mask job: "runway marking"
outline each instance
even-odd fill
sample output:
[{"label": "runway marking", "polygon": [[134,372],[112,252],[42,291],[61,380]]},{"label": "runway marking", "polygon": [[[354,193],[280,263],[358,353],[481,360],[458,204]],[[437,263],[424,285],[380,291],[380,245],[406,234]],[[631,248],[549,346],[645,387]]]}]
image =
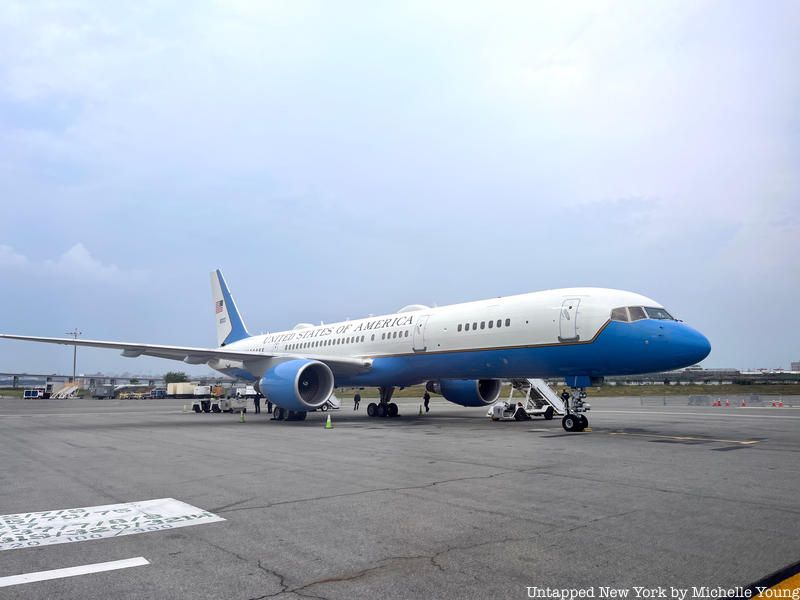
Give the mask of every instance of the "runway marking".
[{"label": "runway marking", "polygon": [[130,415],[153,414],[184,414],[179,412],[154,413],[152,410],[142,409],[131,411],[116,411],[112,410],[96,412],[74,412],[52,413],[38,413],[16,414],[0,414],[0,418],[20,418],[43,417],[69,417],[92,416],[105,415],[103,416],[114,415]]},{"label": "runway marking", "polygon": [[649,411],[633,410],[618,410],[592,409],[591,414],[597,413],[604,414],[608,413],[625,414],[667,415],[676,416],[697,416],[709,418],[723,417],[724,418],[749,418],[756,419],[760,418],[771,419],[800,420],[800,416],[784,415],[777,415],[773,414],[769,415],[741,414],[727,414],[723,412],[708,413],[686,412]]},{"label": "runway marking", "polygon": [[81,575],[122,569],[146,565],[150,564],[148,560],[142,557],[127,559],[58,569],[35,572],[5,577],[0,577],[0,587],[4,587],[34,582],[70,577]]},{"label": "runway marking", "polygon": [[0,515],[0,551],[91,540],[167,530],[181,527],[225,521],[221,517],[172,498],[164,498],[137,502],[38,512]]},{"label": "runway marking", "polygon": [[743,445],[753,445],[759,443],[759,440],[739,440],[719,439],[702,437],[682,436],[676,436],[656,434],[635,433],[621,432],[608,432],[608,435],[635,436],[639,437],[656,438],[681,441],[697,441],[710,442],[729,443]]}]

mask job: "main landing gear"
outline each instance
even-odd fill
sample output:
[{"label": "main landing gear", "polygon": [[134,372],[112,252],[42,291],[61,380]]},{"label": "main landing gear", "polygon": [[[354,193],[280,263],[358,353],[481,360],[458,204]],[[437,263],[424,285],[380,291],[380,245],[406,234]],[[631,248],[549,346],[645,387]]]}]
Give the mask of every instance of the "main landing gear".
[{"label": "main landing gear", "polygon": [[280,421],[284,420],[291,421],[304,421],[307,415],[307,411],[292,411],[280,407],[274,406],[272,420],[276,420]]},{"label": "main landing gear", "polygon": [[394,387],[380,387],[380,400],[377,404],[373,402],[367,406],[367,413],[369,417],[397,417],[399,413],[397,404],[390,401],[394,391]]},{"label": "main landing gear", "polygon": [[566,413],[562,420],[562,427],[569,432],[580,432],[585,430],[589,424],[588,419],[584,413],[591,408],[589,404],[583,401],[586,397],[585,388],[578,388],[577,390],[573,389],[571,396],[565,404]]}]

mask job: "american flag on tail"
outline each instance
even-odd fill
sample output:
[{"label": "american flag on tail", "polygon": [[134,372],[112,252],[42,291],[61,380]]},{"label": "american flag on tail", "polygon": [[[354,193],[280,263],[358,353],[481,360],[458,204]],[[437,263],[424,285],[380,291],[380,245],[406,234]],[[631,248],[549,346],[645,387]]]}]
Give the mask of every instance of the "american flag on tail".
[{"label": "american flag on tail", "polygon": [[215,303],[215,311],[217,314],[222,312],[223,310],[223,300],[220,300]]}]

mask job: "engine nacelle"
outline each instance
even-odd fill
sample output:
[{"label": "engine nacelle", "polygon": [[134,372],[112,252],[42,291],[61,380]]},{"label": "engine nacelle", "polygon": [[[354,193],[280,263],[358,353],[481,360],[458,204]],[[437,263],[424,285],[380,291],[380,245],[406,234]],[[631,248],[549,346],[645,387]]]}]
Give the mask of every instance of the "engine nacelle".
[{"label": "engine nacelle", "polygon": [[431,392],[441,394],[447,401],[466,407],[480,407],[493,404],[498,400],[501,389],[501,381],[492,379],[472,380],[458,380],[447,379],[443,380],[427,382],[426,388]]},{"label": "engine nacelle", "polygon": [[334,387],[334,377],[329,367],[322,362],[310,360],[296,359],[280,363],[271,368],[258,382],[258,390],[272,403],[282,408],[293,411],[308,411],[321,407],[330,396]]}]

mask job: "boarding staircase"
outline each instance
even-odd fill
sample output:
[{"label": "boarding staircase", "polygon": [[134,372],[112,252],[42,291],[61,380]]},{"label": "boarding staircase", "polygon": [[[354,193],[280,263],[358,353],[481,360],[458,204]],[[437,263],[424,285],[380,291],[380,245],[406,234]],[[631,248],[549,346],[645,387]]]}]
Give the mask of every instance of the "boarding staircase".
[{"label": "boarding staircase", "polygon": [[564,402],[543,379],[520,379],[512,381],[512,388],[509,401],[515,390],[522,392],[533,406],[534,409],[542,409],[551,406],[556,414],[562,417],[566,412]]},{"label": "boarding staircase", "polygon": [[51,395],[51,399],[67,399],[75,397],[78,392],[80,388],[80,385],[76,383],[67,384],[55,393]]}]

